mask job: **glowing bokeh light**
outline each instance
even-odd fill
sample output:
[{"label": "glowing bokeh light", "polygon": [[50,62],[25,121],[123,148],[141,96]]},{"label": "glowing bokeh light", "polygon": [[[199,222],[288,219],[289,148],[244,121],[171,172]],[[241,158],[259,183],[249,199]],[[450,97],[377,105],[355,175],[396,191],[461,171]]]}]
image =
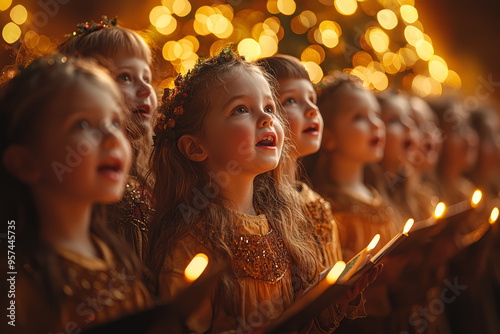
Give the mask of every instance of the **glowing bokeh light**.
[{"label": "glowing bokeh light", "polygon": [[11,44],[17,41],[21,36],[21,30],[19,26],[12,22],[8,22],[4,27],[2,31],[2,36],[6,43]]},{"label": "glowing bokeh light", "polygon": [[405,21],[405,22],[410,24],[415,22],[418,18],[418,12],[416,8],[410,5],[404,5],[400,7],[401,18]]},{"label": "glowing bokeh light", "polygon": [[358,5],[356,0],[335,0],[334,3],[335,7],[340,14],[347,15],[351,15],[355,13],[357,9]]},{"label": "glowing bokeh light", "polygon": [[0,11],[4,11],[8,9],[11,5],[12,4],[12,0],[0,0]]},{"label": "glowing bokeh light", "polygon": [[241,41],[238,45],[238,51],[240,55],[244,55],[250,62],[259,58],[261,54],[261,49],[259,43],[253,39],[249,38],[246,38]]},{"label": "glowing bokeh light", "polygon": [[21,5],[17,5],[11,9],[10,16],[13,22],[19,25],[21,25],[25,23],[27,19],[28,15],[28,13],[25,7]]},{"label": "glowing bokeh light", "polygon": [[441,83],[445,82],[446,78],[448,77],[448,73],[449,73],[447,64],[444,60],[444,59],[438,56],[434,55],[429,61],[429,74],[430,74],[432,78]]},{"label": "glowing bokeh light", "polygon": [[384,28],[388,30],[392,30],[393,29],[397,26],[398,22],[398,20],[396,14],[392,11],[388,9],[382,9],[384,10],[380,10],[377,14],[377,19],[380,25]]}]

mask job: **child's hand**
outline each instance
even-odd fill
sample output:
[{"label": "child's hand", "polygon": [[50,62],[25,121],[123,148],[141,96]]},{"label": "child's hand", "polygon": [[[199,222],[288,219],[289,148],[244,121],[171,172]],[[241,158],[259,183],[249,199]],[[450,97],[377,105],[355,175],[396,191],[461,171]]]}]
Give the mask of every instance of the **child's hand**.
[{"label": "child's hand", "polygon": [[354,300],[371,284],[372,284],[381,272],[383,268],[383,264],[379,264],[374,267],[362,276],[348,292],[346,297],[341,299],[338,304],[347,304]]}]

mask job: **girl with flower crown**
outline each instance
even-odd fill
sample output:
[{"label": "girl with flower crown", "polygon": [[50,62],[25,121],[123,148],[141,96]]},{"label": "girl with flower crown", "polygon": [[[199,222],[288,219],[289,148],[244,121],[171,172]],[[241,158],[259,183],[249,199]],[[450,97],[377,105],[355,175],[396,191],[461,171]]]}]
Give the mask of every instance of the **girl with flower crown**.
[{"label": "girl with flower crown", "polygon": [[[8,257],[14,256],[11,268],[15,295],[2,299],[2,306],[7,302],[14,302],[15,328],[19,333],[77,332],[86,327],[144,309],[151,304],[150,296],[140,280],[137,258],[108,228],[99,210],[98,204],[115,202],[121,198],[130,163],[131,151],[123,130],[123,110],[120,93],[114,82],[104,70],[86,61],[81,60],[73,61],[60,56],[37,60],[2,87],[0,98],[0,153],[3,161],[0,167],[0,180],[3,188],[0,209],[2,221],[9,222],[9,240],[15,239]],[[3,319],[2,328],[8,323]]]},{"label": "girl with flower crown", "polygon": [[[195,315],[187,320],[187,325],[192,332],[200,333],[209,332],[218,333],[228,331],[249,332],[280,316],[302,290],[315,280],[320,266],[310,245],[315,242],[300,206],[297,192],[286,174],[284,162],[290,158],[291,143],[285,134],[288,130],[279,110],[280,106],[273,90],[260,68],[245,61],[227,48],[217,56],[200,62],[185,76],[176,80],[174,89],[166,91],[155,128],[155,146],[152,157],[152,170],[156,181],[153,193],[157,205],[150,231],[150,245],[146,262],[155,280],[156,291],[163,300],[170,300],[189,284],[183,273],[190,260],[198,253],[208,254],[209,264],[225,260],[230,264],[210,292],[208,298],[202,300]],[[310,327],[310,332],[336,325],[329,312]]]},{"label": "girl with flower crown", "polygon": [[78,30],[68,37],[68,40],[59,47],[60,52],[67,55],[95,58],[98,62],[109,70],[119,87],[128,110],[126,115],[128,138],[132,146],[133,152],[132,167],[125,188],[124,195],[121,201],[106,208],[108,220],[112,228],[133,248],[141,260],[146,245],[148,226],[152,216],[151,189],[151,180],[147,181],[147,165],[151,150],[151,117],[157,106],[157,97],[152,84],[152,76],[151,67],[152,59],[150,49],[141,36],[132,30],[117,26],[116,18],[112,21],[103,16],[103,21],[99,24],[91,22],[78,25]]}]

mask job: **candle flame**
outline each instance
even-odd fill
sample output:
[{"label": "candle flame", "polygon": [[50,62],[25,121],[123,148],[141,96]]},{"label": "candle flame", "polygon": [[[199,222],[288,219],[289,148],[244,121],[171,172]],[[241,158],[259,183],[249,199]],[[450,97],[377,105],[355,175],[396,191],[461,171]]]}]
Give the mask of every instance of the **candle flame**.
[{"label": "candle flame", "polygon": [[334,284],[340,276],[344,270],[346,266],[345,262],[343,261],[338,261],[332,268],[327,275],[326,279],[329,284]]},{"label": "candle flame", "polygon": [[203,272],[207,266],[208,264],[208,256],[202,253],[199,253],[193,258],[186,268],[184,274],[187,280],[192,281],[196,280]]},{"label": "candle flame", "polygon": [[471,201],[472,208],[473,207],[477,207],[477,206],[481,200],[482,196],[482,192],[480,190],[476,190],[473,194]]},{"label": "candle flame", "polygon": [[408,219],[405,225],[404,224],[403,234],[407,234],[410,230],[412,227],[414,223],[414,219],[413,218],[409,218],[411,219]]},{"label": "candle flame", "polygon": [[378,243],[380,239],[380,234],[376,234],[371,241],[367,247],[367,251],[370,251],[375,248]]},{"label": "candle flame", "polygon": [[434,214],[435,218],[439,218],[443,216],[445,212],[446,208],[446,206],[443,202],[439,202],[436,206]]},{"label": "candle flame", "polygon": [[499,216],[500,212],[498,208],[496,207],[495,206],[492,210],[489,220],[490,224],[494,224],[497,220]]}]

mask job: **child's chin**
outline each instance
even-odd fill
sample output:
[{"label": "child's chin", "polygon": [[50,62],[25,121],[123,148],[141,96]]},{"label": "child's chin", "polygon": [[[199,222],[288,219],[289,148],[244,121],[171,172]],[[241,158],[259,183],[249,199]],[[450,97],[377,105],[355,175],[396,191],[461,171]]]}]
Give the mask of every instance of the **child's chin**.
[{"label": "child's chin", "polygon": [[119,192],[106,194],[103,194],[103,196],[101,196],[98,202],[102,204],[111,204],[119,202],[122,199],[123,195],[122,191]]}]

